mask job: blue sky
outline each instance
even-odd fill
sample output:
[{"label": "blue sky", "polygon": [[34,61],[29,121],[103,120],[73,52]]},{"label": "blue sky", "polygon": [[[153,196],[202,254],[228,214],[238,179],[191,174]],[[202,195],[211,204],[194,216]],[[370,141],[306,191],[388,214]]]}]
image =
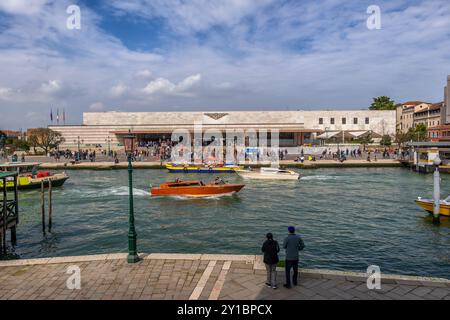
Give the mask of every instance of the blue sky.
[{"label": "blue sky", "polygon": [[[257,110],[366,109],[374,96],[387,95],[399,102],[408,100],[441,101],[446,77],[450,72],[450,5],[447,0],[410,1],[402,0],[379,1],[293,0],[125,0],[96,1],[79,0],[1,0],[0,9],[0,128],[15,129],[48,125],[50,108],[65,108],[67,123],[81,124],[83,112],[116,110],[127,111]],[[66,8],[74,3],[81,8],[81,30],[66,29]],[[381,12],[381,30],[369,30],[366,25],[369,5],[379,5]]]}]

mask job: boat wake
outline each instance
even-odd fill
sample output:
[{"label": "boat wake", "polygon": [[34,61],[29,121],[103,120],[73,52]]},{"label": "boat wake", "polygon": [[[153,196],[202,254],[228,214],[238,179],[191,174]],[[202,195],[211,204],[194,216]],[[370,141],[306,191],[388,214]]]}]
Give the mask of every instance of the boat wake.
[{"label": "boat wake", "polygon": [[[71,192],[79,192],[81,197],[91,198],[95,198],[113,196],[128,196],[129,194],[129,188],[126,186],[122,186],[118,187],[112,187],[99,190],[71,190]],[[133,195],[136,196],[147,196],[147,197],[151,194],[147,191],[141,189],[133,188]]]},{"label": "boat wake", "polygon": [[336,180],[339,178],[336,176],[332,176],[320,175],[316,175],[314,176],[301,176],[300,180],[322,180],[320,181],[329,180]]}]

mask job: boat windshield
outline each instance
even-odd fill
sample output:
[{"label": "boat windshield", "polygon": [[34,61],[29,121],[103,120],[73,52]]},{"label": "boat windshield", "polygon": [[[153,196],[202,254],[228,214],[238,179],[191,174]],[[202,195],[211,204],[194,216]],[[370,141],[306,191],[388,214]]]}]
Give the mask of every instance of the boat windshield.
[{"label": "boat windshield", "polygon": [[450,195],[443,201],[448,202],[450,203]]}]

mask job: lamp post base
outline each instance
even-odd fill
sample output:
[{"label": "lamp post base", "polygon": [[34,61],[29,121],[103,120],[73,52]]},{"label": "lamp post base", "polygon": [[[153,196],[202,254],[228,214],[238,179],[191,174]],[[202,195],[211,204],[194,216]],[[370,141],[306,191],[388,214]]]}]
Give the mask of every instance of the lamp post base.
[{"label": "lamp post base", "polygon": [[440,217],[438,214],[437,216],[435,215],[434,214],[432,220],[434,225],[439,225],[440,223]]},{"label": "lamp post base", "polygon": [[138,263],[136,262],[140,261],[140,259],[138,255],[128,255],[127,259],[128,263]]}]

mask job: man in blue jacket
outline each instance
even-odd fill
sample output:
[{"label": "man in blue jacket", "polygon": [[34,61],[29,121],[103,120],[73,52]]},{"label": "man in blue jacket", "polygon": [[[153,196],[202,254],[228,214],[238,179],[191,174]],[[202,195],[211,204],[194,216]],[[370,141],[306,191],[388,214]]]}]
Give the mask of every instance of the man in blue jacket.
[{"label": "man in blue jacket", "polygon": [[283,246],[286,251],[285,266],[286,280],[286,284],[284,284],[284,287],[291,288],[291,278],[290,273],[291,267],[293,270],[293,277],[292,282],[295,287],[298,283],[298,271],[299,255],[299,251],[303,250],[304,246],[304,243],[300,236],[295,234],[295,227],[291,226],[288,229],[289,233],[287,237],[286,237],[284,241]]}]

